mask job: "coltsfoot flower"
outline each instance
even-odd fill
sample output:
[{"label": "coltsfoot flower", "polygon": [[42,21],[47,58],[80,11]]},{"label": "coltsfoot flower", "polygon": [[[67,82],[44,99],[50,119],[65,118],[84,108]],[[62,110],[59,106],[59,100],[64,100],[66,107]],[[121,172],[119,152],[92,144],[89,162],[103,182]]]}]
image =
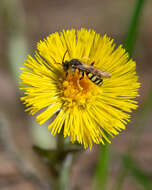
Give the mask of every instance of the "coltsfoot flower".
[{"label": "coltsfoot flower", "polygon": [[[93,143],[100,144],[106,141],[110,142],[107,136],[113,136],[118,135],[121,130],[125,129],[125,126],[130,119],[130,114],[132,110],[137,108],[137,102],[131,99],[138,97],[138,89],[140,85],[136,73],[136,63],[131,59],[129,59],[129,55],[121,45],[115,48],[115,44],[111,38],[107,37],[107,35],[101,36],[93,30],[87,30],[83,28],[79,30],[73,29],[51,34],[45,39],[37,44],[37,49],[33,57],[29,55],[22,68],[22,72],[20,76],[21,80],[21,85],[20,89],[24,90],[24,95],[21,99],[27,107],[26,111],[33,115],[37,113],[36,120],[40,125],[51,119],[48,129],[51,130],[51,134],[55,135],[61,131],[62,128],[64,137],[70,136],[71,143],[77,141],[81,144],[83,144],[85,148],[89,147],[91,149]],[[82,64],[70,65],[71,60],[77,61]],[[95,70],[101,71],[103,75],[99,76]],[[70,67],[65,68],[63,64],[68,63]],[[109,77],[105,77],[106,73]]]}]

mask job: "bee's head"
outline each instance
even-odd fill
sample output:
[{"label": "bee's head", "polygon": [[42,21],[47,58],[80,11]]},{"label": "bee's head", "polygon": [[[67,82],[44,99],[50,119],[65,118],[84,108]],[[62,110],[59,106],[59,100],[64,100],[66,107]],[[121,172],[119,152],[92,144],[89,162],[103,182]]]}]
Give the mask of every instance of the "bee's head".
[{"label": "bee's head", "polygon": [[82,63],[77,59],[72,59],[72,61],[71,59],[69,63],[72,67],[74,65],[75,66],[82,65]]},{"label": "bee's head", "polygon": [[69,62],[67,61],[63,62],[62,63],[63,68],[66,72],[69,68]]},{"label": "bee's head", "polygon": [[63,68],[66,72],[68,69],[72,69],[73,66],[83,65],[82,64],[78,59],[73,59],[69,61],[62,62]]}]

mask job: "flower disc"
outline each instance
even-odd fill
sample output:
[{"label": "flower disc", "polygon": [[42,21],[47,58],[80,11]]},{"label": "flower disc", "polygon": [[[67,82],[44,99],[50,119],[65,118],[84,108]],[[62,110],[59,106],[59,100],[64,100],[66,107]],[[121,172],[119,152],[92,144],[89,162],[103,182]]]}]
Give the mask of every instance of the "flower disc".
[{"label": "flower disc", "polygon": [[[54,33],[38,43],[36,52],[33,57],[29,55],[25,63],[20,76],[21,80],[21,89],[24,90],[24,94],[25,96],[20,99],[26,104],[27,109],[32,115],[37,113],[36,120],[40,125],[50,119],[50,123],[48,127],[51,131],[52,136],[58,133],[63,129],[64,137],[69,136],[72,142],[78,141],[79,143],[84,145],[85,148],[92,148],[93,142],[97,144],[104,143],[104,140],[110,142],[106,135],[108,134],[111,136],[117,135],[125,126],[130,117],[130,113],[132,110],[137,108],[137,102],[131,99],[138,97],[138,89],[140,86],[136,72],[136,64],[129,56],[121,45],[115,49],[115,45],[111,39],[105,35],[101,36],[94,31],[83,29],[77,30],[73,29],[65,31],[64,29],[61,33]],[[89,78],[87,74],[95,72],[93,69],[99,70],[104,73],[108,73],[110,77],[102,77],[103,80],[102,85],[98,85]],[[82,70],[78,67],[75,69],[65,69],[62,64],[66,62],[69,63],[72,59],[76,59],[80,61],[85,68],[93,68],[89,70],[84,70],[84,76],[82,76]]]}]

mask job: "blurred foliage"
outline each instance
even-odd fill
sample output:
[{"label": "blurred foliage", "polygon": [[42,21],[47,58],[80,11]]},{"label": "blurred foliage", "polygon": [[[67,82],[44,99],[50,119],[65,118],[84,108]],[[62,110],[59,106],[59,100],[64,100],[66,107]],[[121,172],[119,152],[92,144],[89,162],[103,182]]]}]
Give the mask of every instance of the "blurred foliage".
[{"label": "blurred foliage", "polygon": [[152,190],[152,182],[151,180],[152,176],[151,176],[142,169],[141,168],[139,165],[138,163],[137,165],[137,161],[133,159],[133,158],[128,155],[126,155],[122,157],[123,159],[123,164],[128,170],[128,174],[130,174],[135,179],[137,183],[141,184],[144,188],[146,190]]},{"label": "blurred foliage", "polygon": [[17,82],[19,81],[20,65],[25,59],[26,56],[28,52],[27,43],[26,29],[25,20],[24,10],[22,6],[22,2],[19,0],[1,0],[0,4],[2,17],[4,15],[6,15],[7,21],[9,38],[8,43],[8,57],[9,65],[14,76],[14,79],[18,81]]},{"label": "blurred foliage", "polygon": [[[126,155],[119,156],[121,157],[123,161],[122,166],[118,172],[119,173],[118,178],[114,187],[114,190],[121,190],[125,179],[128,174],[129,171],[135,179],[136,179],[138,183],[142,184],[145,189],[148,190],[152,189],[152,185],[150,177],[146,174],[146,172],[142,170],[139,166],[140,165],[134,164],[137,162],[131,157],[133,156],[133,152],[129,150]],[[125,41],[125,45],[124,45],[130,55],[132,54],[136,39],[137,35],[137,31],[142,9],[145,1],[143,0],[137,0],[136,7],[135,7],[131,22],[127,33]],[[99,181],[97,182],[96,183],[95,190],[97,190],[101,189],[105,190],[108,188],[104,185],[106,184],[108,180],[107,178],[108,174],[107,172],[109,168],[109,157],[108,159],[109,154],[107,154],[108,150],[106,150],[107,146],[103,147],[103,145],[100,149],[99,161],[96,168],[95,181]],[[136,138],[133,139],[130,144],[130,149],[133,150],[135,145],[139,139],[138,137],[139,135],[139,130],[138,126],[144,123],[148,114],[149,113],[152,102],[152,94],[150,91],[150,94],[148,98],[145,103],[144,109],[141,111],[139,121],[137,126],[138,130],[136,130]]]},{"label": "blurred foliage", "polygon": [[[121,190],[124,182],[125,181],[125,177],[129,174],[130,170],[134,174],[133,177],[139,182],[143,175],[143,178],[140,183],[143,184],[146,189],[150,187],[151,187],[152,183],[150,177],[147,178],[147,175],[145,171],[144,171],[140,168],[138,168],[138,165],[135,165],[134,168],[130,165],[129,167],[129,163],[132,164],[134,160],[133,158],[133,154],[138,144],[139,139],[140,141],[140,136],[142,133],[143,127],[146,122],[148,116],[150,112],[152,105],[152,89],[150,89],[149,95],[145,101],[143,108],[140,113],[137,121],[136,128],[136,132],[132,140],[131,141],[128,152],[124,155],[121,156],[122,161],[123,159],[122,165],[119,172],[118,171],[119,175],[118,176],[116,185],[114,189],[117,190]],[[137,176],[138,171],[140,171],[140,172]]]},{"label": "blurred foliage", "polygon": [[137,0],[136,6],[134,11],[132,19],[130,25],[128,32],[126,36],[126,37],[124,45],[126,49],[129,53],[130,55],[132,54],[136,39],[138,26],[139,20],[139,19],[141,16],[142,11],[141,13],[144,4],[146,0]]},{"label": "blurred foliage", "polygon": [[[1,0],[1,10],[4,10],[7,14],[7,19],[9,27],[10,25],[9,31],[8,54],[9,58],[9,62],[15,77],[17,79],[19,72],[20,63],[25,59],[25,55],[27,55],[27,40],[25,23],[24,18],[24,13],[23,9],[21,5],[21,1],[17,0]],[[131,141],[130,148],[128,153],[124,155],[120,155],[122,161],[122,165],[120,169],[119,174],[114,187],[115,190],[119,190],[123,188],[123,184],[127,175],[131,175],[135,179],[137,183],[142,185],[145,190],[151,190],[152,188],[151,176],[141,167],[133,157],[134,150],[139,140],[139,137],[142,131],[142,127],[145,123],[148,115],[152,106],[152,88],[146,101],[143,108],[140,113],[137,122],[136,133],[136,137]],[[69,173],[69,169],[71,165],[72,161],[72,157],[67,157],[68,154],[75,153],[81,151],[78,149],[69,149],[63,150],[59,152],[63,147],[61,147],[62,143],[58,143],[58,151],[46,149],[36,146],[34,146],[34,150],[42,157],[49,162],[49,166],[52,167],[52,165],[56,166],[52,168],[56,175],[58,175],[58,167],[60,167],[58,162],[67,158],[66,162],[64,163],[63,168],[61,175],[61,184],[63,184],[63,189],[67,189],[67,184],[64,183],[68,181]],[[104,190],[108,190],[109,171],[110,161],[110,145],[106,145],[100,147],[99,157],[95,173],[94,189],[98,190],[100,189]],[[143,6],[146,0],[137,0],[137,2],[130,25],[125,39],[125,47],[130,54],[132,54],[135,42],[137,36],[139,20]],[[36,135],[37,137],[42,135],[42,132],[40,135]],[[37,130],[35,126],[34,125],[34,130]],[[54,164],[50,164],[50,160]],[[55,159],[58,158],[58,160]]]}]

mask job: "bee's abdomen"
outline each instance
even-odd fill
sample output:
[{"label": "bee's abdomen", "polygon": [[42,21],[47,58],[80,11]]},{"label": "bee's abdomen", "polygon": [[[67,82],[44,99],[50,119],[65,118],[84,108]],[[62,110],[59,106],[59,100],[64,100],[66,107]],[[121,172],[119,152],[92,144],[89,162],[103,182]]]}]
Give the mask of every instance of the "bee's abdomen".
[{"label": "bee's abdomen", "polygon": [[100,86],[102,83],[103,79],[101,79],[101,78],[97,76],[92,73],[86,73],[86,74],[91,81]]}]

